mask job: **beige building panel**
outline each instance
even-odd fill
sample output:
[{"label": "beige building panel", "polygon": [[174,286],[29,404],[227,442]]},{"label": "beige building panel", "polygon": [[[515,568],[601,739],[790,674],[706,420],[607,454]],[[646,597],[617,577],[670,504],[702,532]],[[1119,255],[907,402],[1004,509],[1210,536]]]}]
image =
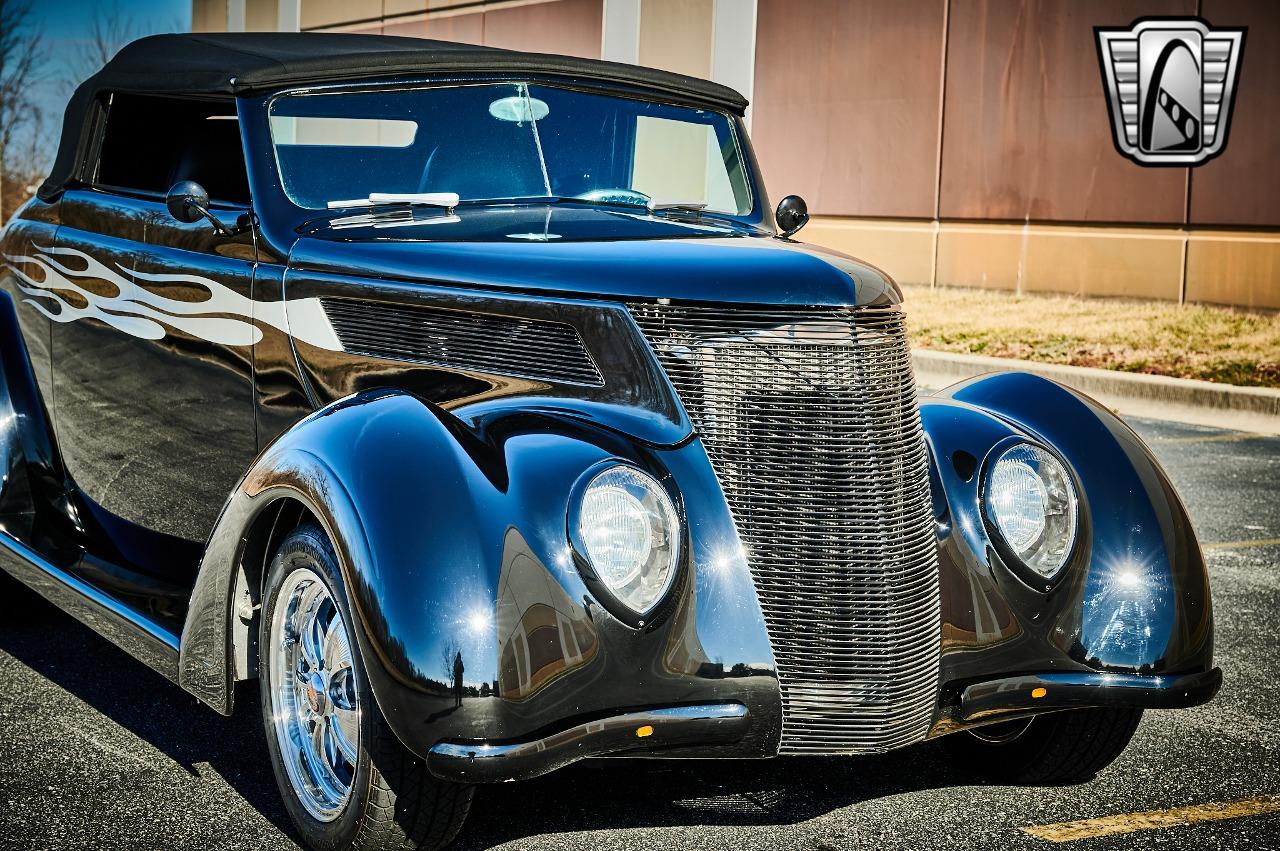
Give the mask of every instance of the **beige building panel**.
[{"label": "beige building panel", "polygon": [[313,28],[343,26],[355,21],[380,18],[383,13],[382,0],[302,0],[300,10],[300,27],[305,30]]},{"label": "beige building panel", "polygon": [[934,0],[759,0],[753,92],[744,92],[752,101],[752,136],[766,181],[777,197],[793,193],[803,196],[814,214],[875,219],[930,219],[935,216],[943,25],[946,3]]},{"label": "beige building panel", "polygon": [[194,0],[192,8],[192,32],[222,32],[226,30],[227,20],[227,0]]},{"label": "beige building panel", "polygon": [[383,35],[424,38],[435,37],[428,32],[428,21],[425,15],[404,19],[394,19],[385,21],[382,29]]},{"label": "beige building panel", "polygon": [[942,225],[939,238],[936,282],[940,284],[1036,292],[1053,292],[1089,296],[1118,296],[1178,300],[1181,289],[1183,234],[1175,229],[1068,228],[1013,225]]},{"label": "beige building panel", "polygon": [[1083,296],[1113,296],[1175,300],[1180,299],[1184,235],[1176,229],[1145,230],[1112,228],[1033,228],[1028,242],[1022,284],[1023,291],[1068,293]]},{"label": "beige building panel", "polygon": [[830,217],[815,217],[799,235],[800,241],[837,250],[867,262],[885,271],[895,280],[901,283],[927,284],[931,282],[933,253],[933,229],[931,224],[890,221],[853,220]]},{"label": "beige building panel", "polygon": [[1196,233],[1188,243],[1187,266],[1187,300],[1255,308],[1280,309],[1280,233],[1230,233],[1212,234]]},{"label": "beige building panel", "polygon": [[278,30],[279,18],[278,0],[246,0],[246,30],[251,32],[266,31],[274,31]]},{"label": "beige building panel", "polygon": [[[1183,246],[1186,241],[1186,300],[1259,309],[1280,309],[1280,234],[1264,232],[1196,232],[1189,237],[1178,229],[1119,228],[1115,227],[1082,228],[1038,226],[941,224],[938,237],[936,282],[945,285],[1111,297],[1178,301],[1182,290]],[[802,241],[838,250],[878,266],[900,283],[929,283],[933,278],[932,223],[815,217],[801,234]]]},{"label": "beige building panel", "polygon": [[977,227],[973,226],[951,227],[943,224],[938,235],[937,284],[1013,290],[1018,287],[1024,259],[1024,252],[1029,236],[1016,226]]},{"label": "beige building panel", "polygon": [[428,0],[384,0],[383,7],[383,16],[409,15],[415,13],[424,13],[428,7]]},{"label": "beige building panel", "polygon": [[713,0],[642,0],[639,46],[640,64],[697,77],[706,78],[710,76],[714,5]]},{"label": "beige building panel", "polygon": [[483,44],[485,32],[483,11],[465,14],[434,15],[425,20],[425,34],[403,33],[440,40],[463,42],[471,44]]},{"label": "beige building panel", "polygon": [[324,28],[322,31],[327,32],[335,32],[359,34],[386,35],[381,20],[377,21],[355,24],[336,25]]},{"label": "beige building panel", "polygon": [[548,2],[531,2],[486,6],[484,14],[483,44],[493,47],[594,58],[599,58],[601,46],[603,0],[552,0]]}]

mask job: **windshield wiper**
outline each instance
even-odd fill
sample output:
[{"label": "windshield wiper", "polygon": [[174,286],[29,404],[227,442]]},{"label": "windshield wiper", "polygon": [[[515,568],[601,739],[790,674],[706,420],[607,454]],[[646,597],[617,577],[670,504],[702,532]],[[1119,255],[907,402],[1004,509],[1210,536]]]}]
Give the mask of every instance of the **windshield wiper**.
[{"label": "windshield wiper", "polygon": [[705,202],[677,201],[659,201],[651,198],[646,205],[650,212],[663,211],[689,212],[700,213],[709,205]]},{"label": "windshield wiper", "polygon": [[445,192],[438,193],[370,193],[366,198],[334,201],[327,202],[328,209],[345,209],[397,204],[428,206],[444,208],[450,213],[460,203],[459,193]]},{"label": "windshield wiper", "polygon": [[705,227],[743,229],[755,233],[760,229],[731,214],[706,209],[708,204],[704,202],[652,202],[647,206],[649,215],[661,214],[663,218],[667,218]]},{"label": "windshield wiper", "polygon": [[665,218],[671,218],[696,224],[706,224],[706,218],[722,224],[755,229],[731,215],[714,211],[707,210],[708,202],[662,201],[651,200],[646,206],[650,216],[661,214]]}]

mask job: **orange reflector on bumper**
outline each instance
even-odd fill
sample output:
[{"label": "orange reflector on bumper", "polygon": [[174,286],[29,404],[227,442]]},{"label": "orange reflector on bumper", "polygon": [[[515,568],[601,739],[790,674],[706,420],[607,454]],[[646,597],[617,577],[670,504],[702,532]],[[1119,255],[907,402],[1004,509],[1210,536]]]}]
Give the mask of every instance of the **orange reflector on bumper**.
[{"label": "orange reflector on bumper", "polygon": [[636,729],[636,736],[642,738],[651,736],[655,729],[649,725],[644,725]]},{"label": "orange reflector on bumper", "polygon": [[1037,699],[1045,697],[1047,694],[1047,689],[1043,687],[1037,687],[1032,690],[1031,695],[1032,698]]}]

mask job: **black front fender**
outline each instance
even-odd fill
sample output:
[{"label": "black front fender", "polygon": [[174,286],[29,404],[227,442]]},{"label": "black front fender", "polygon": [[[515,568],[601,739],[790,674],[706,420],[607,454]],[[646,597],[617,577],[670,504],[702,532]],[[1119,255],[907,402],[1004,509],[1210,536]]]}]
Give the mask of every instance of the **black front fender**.
[{"label": "black front fender", "polygon": [[[359,644],[379,706],[404,743],[422,756],[438,741],[509,741],[637,708],[734,701],[748,707],[753,721],[747,736],[729,751],[750,757],[774,752],[778,735],[778,689],[763,621],[724,501],[698,442],[671,449],[651,449],[607,429],[545,413],[511,412],[469,425],[446,411],[403,393],[384,391],[347,398],[305,419],[264,452],[224,510],[204,560],[182,641],[180,684],[216,708],[230,711],[236,572],[245,551],[245,532],[282,497],[296,499],[320,520],[333,540],[345,576]],[[694,527],[671,601],[643,630],[624,626],[593,601],[571,558],[566,531],[569,496],[582,473],[611,458],[635,465],[665,482],[683,506],[687,529]],[[453,665],[460,654],[464,669],[460,693],[454,688]]]},{"label": "black front fender", "polygon": [[[1029,373],[998,373],[959,384],[923,401],[922,414],[934,462],[934,511],[938,529],[943,600],[942,692],[938,709],[944,732],[961,691],[977,683],[1026,674],[1081,673],[1163,676],[1210,673],[1212,669],[1212,609],[1204,560],[1186,511],[1163,470],[1140,438],[1112,412],[1080,393]],[[1029,439],[1046,445],[1069,465],[1080,492],[1080,540],[1063,573],[1052,581],[1036,582],[1003,558],[980,508],[980,488],[994,449],[1013,439]]]}]

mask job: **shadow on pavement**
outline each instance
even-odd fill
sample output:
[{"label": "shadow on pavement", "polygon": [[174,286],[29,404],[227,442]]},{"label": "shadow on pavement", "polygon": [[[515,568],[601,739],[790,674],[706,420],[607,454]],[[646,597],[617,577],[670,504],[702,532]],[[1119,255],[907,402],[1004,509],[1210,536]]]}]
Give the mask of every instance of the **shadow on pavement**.
[{"label": "shadow on pavement", "polygon": [[477,849],[549,833],[626,828],[697,825],[768,826],[802,822],[856,803],[909,791],[976,782],[972,776],[953,770],[934,742],[890,754],[861,757],[791,757],[763,760],[680,760],[600,759],[581,762],[532,781],[479,787],[467,826],[456,845],[460,849]]},{"label": "shadow on pavement", "polygon": [[[601,759],[584,761],[532,781],[479,787],[468,823],[455,847],[476,850],[544,834],[586,830],[714,824],[760,826],[798,823],[855,803],[909,791],[975,782],[973,777],[954,768],[933,742],[890,754],[864,757],[795,757],[767,760],[679,760]],[[0,629],[0,648],[191,771],[206,762],[251,806],[295,841],[299,841],[281,804],[268,761],[255,682],[241,685],[235,716],[226,719],[41,600],[35,600],[22,617]]]},{"label": "shadow on pavement", "polygon": [[22,595],[19,605],[6,605],[4,626],[0,630],[0,649],[136,736],[142,738],[193,775],[202,773],[195,766],[206,763],[254,809],[297,843],[299,839],[280,800],[268,758],[255,683],[245,683],[237,690],[235,714],[230,718],[222,716],[25,588],[15,589],[7,576],[2,593]]}]

